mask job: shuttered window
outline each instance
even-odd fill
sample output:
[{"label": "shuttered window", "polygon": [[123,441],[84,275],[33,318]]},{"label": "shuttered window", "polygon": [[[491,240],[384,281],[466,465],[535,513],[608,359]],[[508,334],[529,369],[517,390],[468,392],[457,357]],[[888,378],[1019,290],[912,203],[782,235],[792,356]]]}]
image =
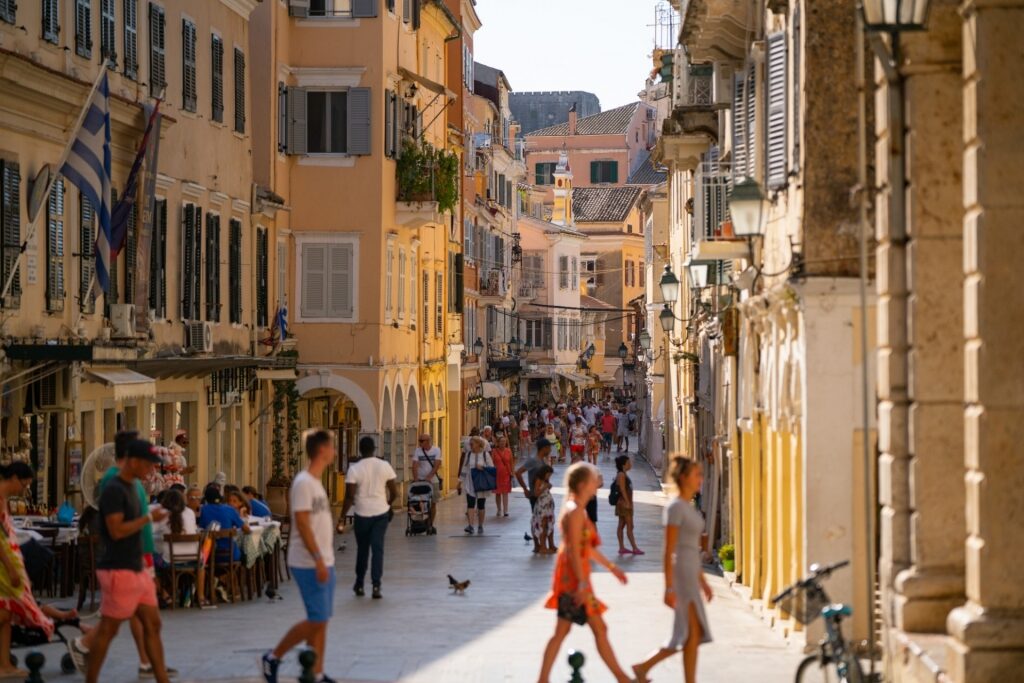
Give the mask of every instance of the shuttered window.
[{"label": "shuttered window", "polygon": [[569,286],[569,261],[568,256],[559,256],[558,262],[559,266],[559,289],[567,289]]},{"label": "shuttered window", "polygon": [[733,98],[731,111],[732,121],[732,166],[733,176],[737,181],[747,176],[747,162],[748,158],[747,149],[747,126],[746,103],[745,98],[747,94],[746,87],[746,76],[744,72],[734,75],[733,86]]},{"label": "shuttered window", "polygon": [[421,0],[404,0],[403,5],[403,21],[412,25],[412,29],[418,29],[421,21]]},{"label": "shuttered window", "polygon": [[[16,267],[20,250],[21,233],[20,228],[20,169],[17,163],[6,160],[0,160],[0,240],[2,240],[2,258],[0,258],[0,280],[5,284],[10,274]],[[19,305],[21,289],[20,273],[16,273],[7,296],[0,304],[3,308],[15,307]]]},{"label": "shuttered window", "polygon": [[443,279],[443,273],[439,272],[435,274],[435,336],[441,337],[443,333],[444,292]]},{"label": "shuttered window", "polygon": [[214,33],[211,37],[211,85],[212,119],[217,122],[223,122],[224,106],[224,79],[223,68],[224,48],[223,39]]},{"label": "shuttered window", "polygon": [[454,268],[455,312],[460,314],[464,313],[465,303],[464,299],[465,293],[464,256],[461,254],[454,254]]},{"label": "shuttered window", "polygon": [[[119,264],[118,264],[120,253],[110,259],[109,290],[104,296],[104,316],[110,318],[110,305],[119,303],[120,290],[119,281]],[[117,192],[112,187],[111,194],[111,207],[116,206],[117,202]]]},{"label": "shuttered window", "polygon": [[590,165],[590,179],[591,183],[618,183],[618,162],[613,160],[607,161],[593,161]]},{"label": "shuttered window", "polygon": [[117,57],[116,50],[115,0],[101,0],[101,57],[107,63],[109,68],[116,69],[116,61]]},{"label": "shuttered window", "polygon": [[197,105],[196,58],[196,24],[186,19],[182,19],[182,87],[183,107],[186,111],[195,112]]},{"label": "shuttered window", "polygon": [[149,304],[154,319],[161,319],[166,318],[167,284],[166,257],[167,229],[167,201],[163,199],[155,199],[152,227],[152,234],[149,257],[150,261]]},{"label": "shuttered window", "polygon": [[245,133],[246,114],[245,77],[245,56],[243,51],[238,48],[234,48],[234,131],[241,133]]},{"label": "shuttered window", "polygon": [[59,0],[41,0],[42,4],[42,10],[41,14],[42,20],[42,34],[45,41],[54,44],[59,44],[60,27],[59,20],[60,16],[59,7]]},{"label": "shuttered window", "polygon": [[385,156],[389,158],[395,158],[399,155],[401,143],[401,129],[399,99],[395,91],[388,89],[385,92],[385,131],[384,135],[385,143]]},{"label": "shuttered window", "polygon": [[181,275],[181,307],[180,316],[182,320],[193,321],[201,321],[201,279],[200,272],[202,261],[202,208],[187,203],[183,208],[182,222]]},{"label": "shuttered window", "polygon": [[398,260],[398,279],[397,302],[397,315],[400,320],[404,320],[405,314],[407,281],[406,276],[407,257],[405,249],[400,246]]},{"label": "shuttered window", "polygon": [[284,306],[287,298],[288,258],[288,247],[287,243],[283,241],[279,241],[276,246],[277,248],[276,260],[277,274],[277,297],[276,301],[278,306]]},{"label": "shuttered window", "polygon": [[90,313],[94,311],[95,300],[97,292],[93,282],[95,274],[95,250],[96,230],[95,211],[90,201],[79,192],[79,296],[80,310],[84,313]]},{"label": "shuttered window", "polygon": [[793,138],[791,148],[791,166],[794,171],[799,170],[801,163],[800,134],[801,114],[801,104],[800,100],[802,91],[801,74],[801,56],[802,52],[801,39],[801,20],[800,3],[795,3],[792,12],[792,87],[791,114],[793,130]]},{"label": "shuttered window", "polygon": [[124,0],[123,7],[123,23],[124,75],[133,80],[138,79],[138,0]]},{"label": "shuttered window", "polygon": [[431,317],[430,312],[430,286],[431,280],[430,271],[425,270],[422,275],[422,304],[423,318],[422,316],[424,337],[429,334]]},{"label": "shuttered window", "polygon": [[[370,88],[353,88],[346,90],[310,90],[302,88],[287,88],[285,100],[287,116],[286,125],[286,153],[291,154],[334,154],[367,155],[371,153]],[[397,154],[399,141],[396,136],[394,143]]]},{"label": "shuttered window", "polygon": [[65,284],[64,257],[65,188],[64,178],[57,178],[52,186],[47,203],[47,232],[46,237],[47,311],[62,311],[64,307]]},{"label": "shuttered window", "polygon": [[332,243],[328,244],[306,243],[301,246],[302,268],[301,316],[305,318],[345,319],[354,317],[355,286],[354,271],[354,243]]},{"label": "shuttered window", "polygon": [[77,55],[86,58],[90,58],[92,54],[91,15],[91,0],[75,0],[75,51]]},{"label": "shuttered window", "polygon": [[0,0],[0,21],[3,21],[7,23],[14,24],[16,20],[16,13],[17,7],[16,0]]},{"label": "shuttered window", "polygon": [[[242,241],[241,222],[233,218],[229,223],[229,322],[233,324],[240,324],[242,320]],[[266,283],[264,283],[264,292],[266,289]]]},{"label": "shuttered window", "polygon": [[781,189],[787,184],[787,94],[786,35],[783,31],[768,36],[766,66],[766,162],[765,171],[767,188],[772,189]]},{"label": "shuttered window", "polygon": [[163,7],[150,2],[149,8],[150,71],[149,80],[150,95],[154,97],[161,97],[166,86],[165,13]]},{"label": "shuttered window", "polygon": [[138,263],[136,230],[138,210],[137,212],[138,203],[133,203],[131,210],[129,214],[124,253],[125,257],[124,261],[125,265],[125,303],[134,303],[136,275],[135,271]]},{"label": "shuttered window", "polygon": [[206,250],[204,267],[205,275],[205,296],[206,320],[213,322],[220,322],[221,294],[221,276],[220,257],[221,251],[220,228],[220,216],[208,213],[206,217]]},{"label": "shuttered window", "polygon": [[500,173],[497,177],[497,197],[499,205],[506,206],[506,192],[505,175]]},{"label": "shuttered window", "polygon": [[[378,0],[351,0],[351,13],[354,18],[369,18],[376,17],[378,13]],[[336,5],[340,0],[334,0]]]},{"label": "shuttered window", "polygon": [[384,302],[384,308],[385,320],[390,320],[393,308],[394,268],[394,261],[395,257],[394,250],[394,244],[389,240],[386,251],[385,262]]},{"label": "shuttered window", "polygon": [[415,249],[411,253],[409,269],[409,277],[410,291],[409,300],[410,322],[411,327],[415,328],[417,320],[418,298],[418,292],[417,288],[418,280],[418,255]]},{"label": "shuttered window", "polygon": [[256,280],[255,284],[256,306],[256,327],[267,328],[269,321],[268,289],[269,255],[269,236],[266,228],[258,228],[256,234]]},{"label": "shuttered window", "polygon": [[540,162],[535,165],[535,185],[551,185],[555,182],[553,176],[556,166],[556,162]]}]

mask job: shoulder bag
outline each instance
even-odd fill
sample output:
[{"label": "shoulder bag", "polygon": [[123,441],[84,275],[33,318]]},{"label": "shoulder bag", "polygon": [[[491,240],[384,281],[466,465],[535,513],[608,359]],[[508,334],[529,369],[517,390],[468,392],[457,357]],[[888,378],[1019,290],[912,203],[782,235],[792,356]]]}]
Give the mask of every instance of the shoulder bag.
[{"label": "shoulder bag", "polygon": [[[497,487],[497,470],[494,466],[480,468],[476,467],[474,462],[471,466],[471,474],[474,490],[478,493],[483,493],[495,490]],[[484,455],[480,453],[478,457]]]}]

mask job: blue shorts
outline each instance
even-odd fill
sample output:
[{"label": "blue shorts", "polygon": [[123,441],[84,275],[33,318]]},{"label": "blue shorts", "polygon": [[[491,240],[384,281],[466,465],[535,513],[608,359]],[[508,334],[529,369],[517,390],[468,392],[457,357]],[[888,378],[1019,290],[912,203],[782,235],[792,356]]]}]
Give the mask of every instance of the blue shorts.
[{"label": "blue shorts", "polygon": [[329,621],[333,614],[333,606],[336,583],[336,576],[335,569],[332,565],[329,569],[329,577],[326,583],[321,584],[317,581],[315,568],[302,568],[290,567],[291,573],[300,591],[306,611],[308,621],[316,623],[323,623]]},{"label": "blue shorts", "polygon": [[613,433],[609,432],[603,432],[603,441],[606,446],[610,446],[612,442],[613,437]]}]

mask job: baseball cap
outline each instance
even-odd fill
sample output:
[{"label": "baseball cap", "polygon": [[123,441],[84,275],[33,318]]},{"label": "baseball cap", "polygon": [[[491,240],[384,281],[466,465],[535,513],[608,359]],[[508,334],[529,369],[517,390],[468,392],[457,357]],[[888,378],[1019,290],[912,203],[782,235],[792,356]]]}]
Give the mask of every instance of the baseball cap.
[{"label": "baseball cap", "polygon": [[141,439],[136,439],[128,443],[126,450],[126,457],[143,459],[153,463],[161,463],[162,461],[157,452],[155,447],[148,441]]}]

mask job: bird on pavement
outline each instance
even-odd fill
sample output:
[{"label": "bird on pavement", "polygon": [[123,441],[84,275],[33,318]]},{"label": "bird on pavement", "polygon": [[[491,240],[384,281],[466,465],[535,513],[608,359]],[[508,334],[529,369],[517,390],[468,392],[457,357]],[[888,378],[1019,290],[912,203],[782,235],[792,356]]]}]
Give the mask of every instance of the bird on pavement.
[{"label": "bird on pavement", "polygon": [[463,594],[470,584],[470,580],[460,581],[456,580],[450,573],[447,577],[450,583],[450,587],[454,592],[454,594]]},{"label": "bird on pavement", "polygon": [[532,536],[528,533],[524,533],[524,540],[527,544],[528,543],[532,542],[533,540]]}]

